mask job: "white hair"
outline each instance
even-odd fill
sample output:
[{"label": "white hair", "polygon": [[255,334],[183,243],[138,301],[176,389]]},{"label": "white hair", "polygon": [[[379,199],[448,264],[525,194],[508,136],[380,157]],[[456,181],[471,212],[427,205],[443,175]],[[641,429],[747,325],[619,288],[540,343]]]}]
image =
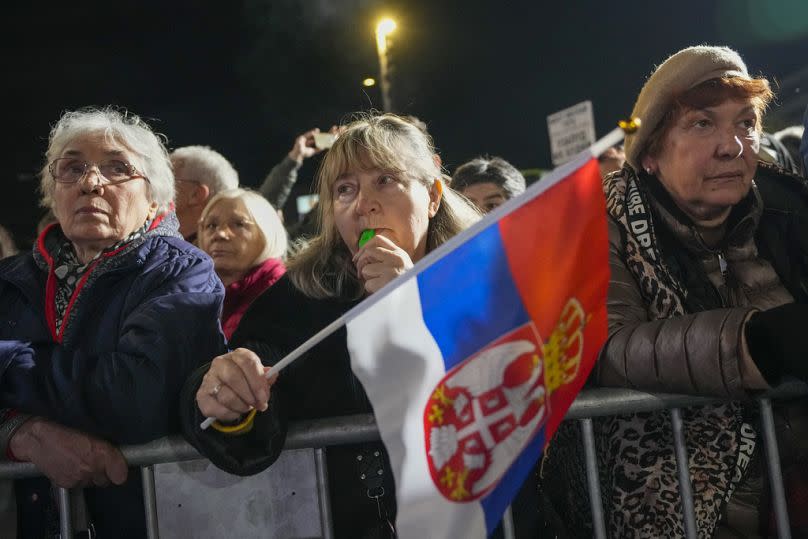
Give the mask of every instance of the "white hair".
[{"label": "white hair", "polygon": [[222,191],[238,188],[239,184],[238,174],[232,165],[223,155],[207,146],[192,145],[175,149],[170,155],[175,171],[181,167],[184,178],[179,178],[200,182],[209,187],[212,196]]},{"label": "white hair", "polygon": [[49,143],[40,177],[41,205],[53,209],[53,194],[55,185],[49,170],[49,164],[60,156],[66,146],[77,137],[89,134],[102,133],[108,142],[121,145],[134,154],[137,162],[131,164],[148,179],[149,192],[153,202],[158,204],[160,211],[164,211],[169,208],[174,198],[174,178],[170,161],[164,143],[165,136],[155,133],[139,116],[108,106],[100,109],[90,107],[74,111],[66,111],[50,131]]},{"label": "white hair", "polygon": [[199,223],[199,237],[202,237],[202,226],[208,214],[217,203],[224,199],[238,199],[243,202],[248,212],[255,222],[264,239],[264,248],[253,263],[257,265],[271,258],[284,258],[288,247],[288,241],[286,231],[275,208],[260,194],[252,190],[243,188],[237,188],[219,192],[208,201],[201,215]]}]

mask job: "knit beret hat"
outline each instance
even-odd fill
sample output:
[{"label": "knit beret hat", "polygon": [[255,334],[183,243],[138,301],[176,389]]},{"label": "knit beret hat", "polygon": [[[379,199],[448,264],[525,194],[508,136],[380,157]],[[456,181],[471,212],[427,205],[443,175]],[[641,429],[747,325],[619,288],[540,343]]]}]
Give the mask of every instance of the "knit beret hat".
[{"label": "knit beret hat", "polygon": [[670,107],[675,96],[707,80],[725,77],[740,77],[749,78],[746,66],[738,53],[728,47],[704,46],[693,46],[675,53],[656,68],[643,87],[633,108],[632,117],[641,119],[641,126],[632,134],[627,134],[625,138],[625,150],[628,163],[638,171],[641,165],[639,158],[647,143],[649,137],[654,131]]}]

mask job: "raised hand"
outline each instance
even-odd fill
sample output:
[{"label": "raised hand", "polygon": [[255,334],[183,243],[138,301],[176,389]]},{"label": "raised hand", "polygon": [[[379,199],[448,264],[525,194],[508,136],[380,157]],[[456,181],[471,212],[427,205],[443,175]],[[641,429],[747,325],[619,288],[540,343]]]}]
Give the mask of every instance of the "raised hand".
[{"label": "raised hand", "polygon": [[357,251],[353,258],[357,273],[364,284],[365,290],[369,293],[376,292],[386,284],[413,267],[413,263],[408,253],[399,247],[388,238],[381,235],[376,235]]}]

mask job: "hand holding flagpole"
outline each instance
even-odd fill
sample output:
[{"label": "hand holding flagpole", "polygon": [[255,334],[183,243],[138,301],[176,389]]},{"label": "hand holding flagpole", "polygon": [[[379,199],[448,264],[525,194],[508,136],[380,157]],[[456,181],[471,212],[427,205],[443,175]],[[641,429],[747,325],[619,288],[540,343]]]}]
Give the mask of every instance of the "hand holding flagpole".
[{"label": "hand holding flagpole", "polygon": [[[347,323],[347,316],[350,311],[333,322],[309,339],[279,362],[271,367],[263,376],[267,379],[271,379],[272,377],[312,348],[338,328]],[[362,232],[358,241],[358,247],[361,248],[371,239],[375,236],[375,229],[367,229]],[[200,428],[204,430],[211,426],[216,420],[216,418],[208,417],[200,424]]]},{"label": "hand holding flagpole", "polygon": [[[318,344],[332,333],[347,323],[347,318],[353,310],[351,310],[318,332],[281,360],[270,368],[263,376],[267,379],[271,378],[311,349]],[[200,424],[200,428],[204,430],[211,426],[218,418],[213,417],[208,417]]]}]

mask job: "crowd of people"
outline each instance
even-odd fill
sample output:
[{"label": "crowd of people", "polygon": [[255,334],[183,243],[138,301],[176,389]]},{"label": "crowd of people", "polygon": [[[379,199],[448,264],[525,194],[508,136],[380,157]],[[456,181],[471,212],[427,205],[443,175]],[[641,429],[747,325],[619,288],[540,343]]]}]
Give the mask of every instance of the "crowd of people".
[{"label": "crowd of people", "polygon": [[[4,228],[0,233],[0,458],[33,463],[45,477],[0,482],[0,520],[4,537],[53,537],[58,534],[58,514],[51,485],[81,488],[73,525],[103,537],[145,537],[141,479],[131,472],[118,447],[180,433],[219,468],[237,475],[255,474],[274,464],[282,450],[289,424],[302,420],[373,412],[362,387],[351,371],[344,330],[333,333],[283,372],[267,380],[267,370],[303,342],[488,212],[526,190],[526,179],[502,157],[478,156],[448,174],[423,121],[393,114],[361,115],[347,125],[331,127],[328,145],[317,128],[301,134],[256,191],[241,187],[237,171],[221,153],[202,145],[167,150],[162,138],[137,116],[114,108],[67,111],[52,128],[41,172],[41,203],[48,211],[33,249],[19,251]],[[643,120],[638,129],[598,158],[606,201],[609,238],[608,338],[589,380],[590,385],[723,397],[722,403],[683,410],[697,522],[702,537],[759,537],[774,533],[759,424],[749,399],[791,377],[807,382],[808,255],[808,135],[795,144],[795,128],[770,135],[763,132],[763,117],[774,96],[767,79],[752,77],[738,54],[725,47],[697,46],[679,51],[658,66],[642,87],[631,116]],[[663,413],[637,413],[598,421],[598,451],[608,533],[614,537],[684,537],[669,418]],[[395,537],[395,490],[382,443],[340,446],[327,452],[336,537]],[[554,464],[545,485],[538,465],[516,503],[517,536],[591,537],[586,499],[552,485],[580,484],[583,469],[566,465],[568,436],[551,442],[547,457]],[[799,399],[775,405],[775,414],[794,534],[808,535],[808,502],[797,494],[808,487],[808,403]],[[284,223],[282,212],[304,160],[323,152],[317,178],[318,203],[303,223]],[[368,228],[376,233],[367,242],[358,240]],[[215,418],[210,429],[200,428],[205,418]]]}]

